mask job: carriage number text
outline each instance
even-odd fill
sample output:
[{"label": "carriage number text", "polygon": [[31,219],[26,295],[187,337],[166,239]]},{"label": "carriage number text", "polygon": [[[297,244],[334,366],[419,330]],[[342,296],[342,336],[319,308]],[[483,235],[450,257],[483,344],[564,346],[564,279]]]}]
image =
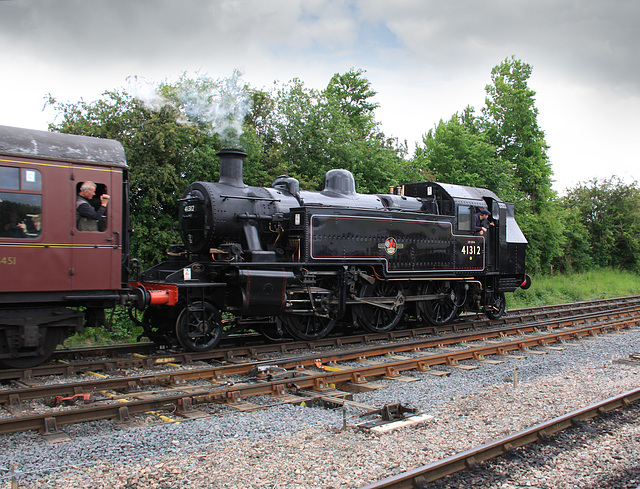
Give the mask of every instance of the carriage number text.
[{"label": "carriage number text", "polygon": [[2,256],[4,257],[0,257],[0,265],[16,265],[17,262],[16,257],[12,257]]},{"label": "carriage number text", "polygon": [[480,255],[481,253],[481,247],[478,245],[464,245],[466,246],[462,246],[462,248],[461,253],[467,255]]}]

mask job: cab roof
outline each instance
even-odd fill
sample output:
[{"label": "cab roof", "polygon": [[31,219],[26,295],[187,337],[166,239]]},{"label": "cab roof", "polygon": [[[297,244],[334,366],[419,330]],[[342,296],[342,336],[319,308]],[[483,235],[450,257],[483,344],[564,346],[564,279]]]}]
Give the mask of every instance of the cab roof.
[{"label": "cab roof", "polygon": [[486,196],[496,201],[501,202],[501,199],[493,192],[487,189],[481,188],[450,184],[432,182],[428,182],[427,185],[431,185],[438,186],[444,190],[448,195],[454,199],[473,200],[483,200]]}]

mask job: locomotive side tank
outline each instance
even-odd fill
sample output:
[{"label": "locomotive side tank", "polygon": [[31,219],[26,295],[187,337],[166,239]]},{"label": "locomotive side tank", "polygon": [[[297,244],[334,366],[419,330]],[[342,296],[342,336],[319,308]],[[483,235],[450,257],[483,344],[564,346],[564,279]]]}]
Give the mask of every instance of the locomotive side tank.
[{"label": "locomotive side tank", "polygon": [[[345,170],[331,170],[325,175],[324,188],[320,193],[300,190],[298,180],[283,174],[270,188],[247,186],[242,179],[243,152],[235,150],[220,151],[220,182],[195,182],[188,187],[180,203],[179,225],[184,245],[171,247],[171,259],[144,272],[134,285],[147,300],[143,323],[147,334],[159,342],[171,342],[173,334],[187,350],[211,349],[223,336],[244,328],[258,329],[269,335],[288,334],[301,339],[322,338],[338,324],[355,325],[369,331],[387,331],[397,326],[404,317],[437,325],[448,323],[464,311],[484,312],[495,319],[505,311],[505,293],[531,284],[524,270],[526,240],[513,216],[513,205],[501,201],[494,193],[484,189],[426,182],[405,185],[389,195],[357,194],[353,175]],[[473,231],[473,218],[479,208],[491,208],[494,223],[483,237]]]}]

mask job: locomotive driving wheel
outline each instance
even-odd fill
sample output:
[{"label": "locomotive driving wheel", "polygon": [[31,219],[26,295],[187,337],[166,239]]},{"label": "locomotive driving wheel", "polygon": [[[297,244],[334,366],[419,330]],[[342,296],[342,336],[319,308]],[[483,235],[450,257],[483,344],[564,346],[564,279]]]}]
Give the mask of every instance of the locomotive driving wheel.
[{"label": "locomotive driving wheel", "polygon": [[364,329],[371,332],[386,332],[392,330],[399,322],[404,312],[405,306],[405,299],[400,285],[392,282],[376,281],[374,284],[366,283],[361,284],[357,292],[357,296],[361,303],[353,307],[354,320]]},{"label": "locomotive driving wheel", "polygon": [[506,299],[504,293],[501,292],[494,296],[493,300],[488,303],[485,307],[485,312],[487,316],[491,319],[498,319],[504,314],[506,307]]},{"label": "locomotive driving wheel", "polygon": [[328,335],[336,323],[336,319],[310,314],[287,314],[282,318],[286,329],[294,338],[306,341],[310,341],[320,339]]},{"label": "locomotive driving wheel", "polygon": [[454,289],[452,289],[446,281],[429,281],[422,288],[421,295],[430,296],[434,296],[434,299],[418,302],[417,306],[422,318],[434,326],[444,325],[456,318],[458,311],[458,307],[455,301],[456,297]]},{"label": "locomotive driving wheel", "polygon": [[210,350],[216,346],[221,338],[223,327],[220,315],[217,309],[208,302],[195,301],[186,305],[177,318],[175,329],[177,338],[181,346],[187,350],[200,352]]},{"label": "locomotive driving wheel", "polygon": [[[337,314],[334,291],[332,290],[330,281],[323,282],[319,281],[315,285],[297,288],[293,288],[288,291],[288,303],[293,306],[279,317],[285,329],[294,338],[305,341],[311,341],[323,338],[329,334],[337,322]],[[323,284],[328,288],[322,287]]]}]

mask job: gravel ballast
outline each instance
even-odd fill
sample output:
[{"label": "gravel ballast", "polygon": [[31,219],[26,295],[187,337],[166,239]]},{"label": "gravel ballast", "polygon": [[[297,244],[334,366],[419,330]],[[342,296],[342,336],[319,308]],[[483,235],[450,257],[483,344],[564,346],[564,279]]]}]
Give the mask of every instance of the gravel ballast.
[{"label": "gravel ballast", "polygon": [[[561,351],[549,350],[547,355],[526,354],[524,359],[506,358],[499,366],[467,362],[480,368],[465,371],[452,367],[437,367],[451,373],[445,378],[417,372],[403,373],[420,379],[414,382],[384,380],[385,388],[354,395],[354,401],[376,407],[398,402],[434,416],[423,424],[381,434],[351,427],[343,429],[343,411],[291,405],[278,406],[247,413],[236,413],[195,421],[120,429],[109,421],[63,427],[72,440],[50,445],[34,432],[0,436],[0,487],[11,487],[11,468],[20,487],[159,488],[207,487],[212,488],[355,488],[505,436],[552,418],[640,386],[640,366],[616,362],[640,350],[640,331],[636,329],[573,342]],[[477,474],[476,486],[508,488],[527,487],[597,487],[604,474],[615,474],[616,468],[636,466],[640,449],[640,430],[637,423],[623,423],[620,432],[593,424],[591,437],[602,436],[607,443],[607,458],[587,451],[557,452],[555,469],[533,470],[524,467],[520,472],[505,462],[504,468],[514,475],[510,478]],[[355,407],[346,409],[348,423],[360,422]],[[570,469],[559,462],[567,456]]]}]

